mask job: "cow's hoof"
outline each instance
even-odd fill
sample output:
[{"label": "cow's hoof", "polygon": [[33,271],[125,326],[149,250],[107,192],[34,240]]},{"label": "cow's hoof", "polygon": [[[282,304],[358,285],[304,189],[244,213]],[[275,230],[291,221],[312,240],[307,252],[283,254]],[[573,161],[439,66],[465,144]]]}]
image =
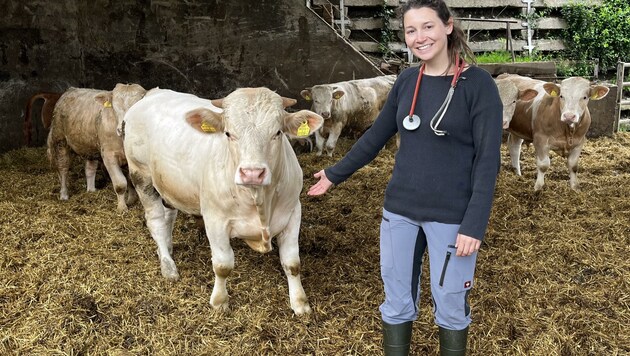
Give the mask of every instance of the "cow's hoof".
[{"label": "cow's hoof", "polygon": [[161,273],[163,277],[169,280],[174,281],[178,280],[179,278],[179,274],[175,265],[174,261],[162,258],[160,262],[161,262]]},{"label": "cow's hoof", "polygon": [[210,299],[210,304],[215,311],[222,313],[228,312],[229,310],[229,299],[226,295],[224,298],[212,297]]},{"label": "cow's hoof", "polygon": [[125,204],[121,205],[118,205],[117,208],[118,213],[124,213],[128,211],[128,206]]},{"label": "cow's hoof", "polygon": [[305,304],[300,304],[302,305],[292,307],[293,310],[295,314],[299,316],[303,315],[307,315],[311,313],[311,309],[308,303],[303,303]]}]

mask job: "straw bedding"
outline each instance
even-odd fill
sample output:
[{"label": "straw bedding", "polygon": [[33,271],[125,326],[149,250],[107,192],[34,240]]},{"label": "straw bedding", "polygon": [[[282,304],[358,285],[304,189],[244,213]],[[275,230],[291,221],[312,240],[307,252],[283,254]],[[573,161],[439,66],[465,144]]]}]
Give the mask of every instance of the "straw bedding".
[{"label": "straw bedding", "polygon": [[[303,210],[300,243],[302,281],[314,312],[308,317],[295,317],[289,306],[287,283],[276,250],[262,256],[237,239],[233,241],[236,266],[228,281],[231,309],[228,313],[214,312],[208,302],[214,279],[209,245],[192,218],[180,213],[174,232],[174,257],[182,278],[174,283],[161,278],[155,245],[143,223],[143,211],[138,203],[123,215],[116,212],[115,195],[107,176],[100,170],[95,194],[86,192],[81,161],[76,160],[70,175],[70,201],[58,201],[58,177],[46,161],[44,148],[24,148],[0,155],[0,355],[381,355],[379,305],[384,297],[379,272],[378,230],[384,189],[390,174],[395,150],[389,145],[371,164],[322,197],[307,197],[305,191],[314,182],[313,173],[329,165],[350,147],[353,141],[341,138],[335,159],[304,153],[297,155],[304,170]],[[475,288],[471,294],[473,316],[469,344],[470,355],[621,355],[630,353],[630,198],[630,133],[620,133],[611,138],[591,139],[586,145],[580,160],[580,192],[569,189],[565,160],[555,155],[543,191],[534,193],[535,167],[532,147],[523,150],[521,178],[509,170],[506,147],[490,225],[478,259]],[[428,281],[423,277],[419,319],[414,324],[413,355],[437,355],[437,329],[433,324]]]}]

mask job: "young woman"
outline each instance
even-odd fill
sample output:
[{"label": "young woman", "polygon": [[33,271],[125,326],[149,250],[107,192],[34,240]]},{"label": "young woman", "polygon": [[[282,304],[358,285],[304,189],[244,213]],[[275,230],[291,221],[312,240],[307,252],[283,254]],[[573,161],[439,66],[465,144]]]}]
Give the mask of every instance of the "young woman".
[{"label": "young woman", "polygon": [[434,319],[439,328],[440,350],[442,355],[464,355],[471,316],[468,298],[472,286],[477,254],[486,230],[491,210],[496,180],[500,165],[500,149],[502,129],[502,104],[494,81],[488,73],[475,66],[474,55],[466,42],[462,30],[454,24],[453,15],[443,0],[409,0],[401,6],[406,45],[421,62],[421,66],[406,69],[400,74],[389,95],[387,103],[373,125],[338,163],[314,174],[320,180],[309,189],[308,195],[322,195],[334,184],[340,184],[375,157],[393,135],[400,133],[400,142],[391,179],[386,188],[380,234],[380,264],[386,298],[380,307],[383,329],[383,346],[386,355],[405,355],[409,353],[413,319],[417,320],[422,258],[426,249],[429,255],[431,292],[434,308]]}]

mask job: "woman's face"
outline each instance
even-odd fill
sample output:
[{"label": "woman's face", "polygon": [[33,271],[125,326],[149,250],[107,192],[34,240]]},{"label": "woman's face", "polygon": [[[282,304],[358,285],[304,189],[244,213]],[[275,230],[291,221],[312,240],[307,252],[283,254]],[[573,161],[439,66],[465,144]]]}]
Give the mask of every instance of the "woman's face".
[{"label": "woman's face", "polygon": [[403,17],[405,40],[407,47],[410,48],[415,56],[428,63],[434,61],[444,61],[448,62],[447,41],[447,36],[453,31],[453,19],[451,18],[446,25],[442,21],[434,10],[424,6],[423,8],[411,9],[406,12]]}]

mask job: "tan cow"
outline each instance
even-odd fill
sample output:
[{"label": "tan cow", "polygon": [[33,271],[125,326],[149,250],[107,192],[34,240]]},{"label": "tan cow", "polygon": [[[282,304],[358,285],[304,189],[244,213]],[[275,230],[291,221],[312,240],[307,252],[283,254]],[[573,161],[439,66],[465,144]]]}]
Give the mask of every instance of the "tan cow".
[{"label": "tan cow", "polygon": [[316,85],[301,92],[302,97],[312,102],[311,110],[322,116],[325,121],[321,129],[315,132],[317,155],[322,155],[325,146],[328,156],[332,156],[336,143],[344,128],[356,134],[361,134],[372,125],[381,110],[396,79],[396,75],[386,75],[372,78],[353,80],[329,84]]},{"label": "tan cow", "polygon": [[517,86],[513,81],[506,78],[501,78],[497,77],[495,80],[501,99],[503,106],[503,129],[507,129],[513,116],[516,106],[517,100],[525,101],[532,100],[538,93],[536,90],[527,88],[523,90],[519,90]]},{"label": "tan cow", "polygon": [[32,109],[35,102],[41,99],[44,101],[41,110],[41,118],[43,127],[47,129],[50,127],[54,108],[62,93],[43,92],[35,94],[29,98],[26,107],[23,131],[26,145],[31,145],[32,129],[33,128],[32,121]]},{"label": "tan cow", "polygon": [[591,123],[591,116],[587,105],[590,100],[600,100],[608,94],[609,89],[601,85],[591,85],[588,80],[580,77],[573,77],[565,79],[559,84],[540,81],[511,74],[508,78],[513,81],[520,89],[531,86],[538,91],[538,95],[531,101],[518,101],[513,117],[508,129],[510,133],[508,140],[511,164],[520,176],[520,152],[523,141],[533,142],[536,158],[537,178],[533,189],[540,190],[544,185],[544,176],[550,166],[549,152],[553,151],[567,158],[567,165],[569,172],[571,189],[578,190],[577,174],[579,157],[583,146],[586,141],[586,135]]},{"label": "tan cow", "polygon": [[163,89],[153,89],[126,113],[124,120],[124,146],[132,179],[145,210],[146,224],[158,247],[158,256],[163,277],[174,280],[180,277],[172,255],[172,231],[178,211],[202,217],[211,249],[215,283],[210,299],[211,306],[219,310],[228,310],[228,295],[225,280],[234,268],[234,254],[230,244],[231,238],[241,238],[253,249],[264,254],[272,250],[271,239],[277,237],[280,260],[288,281],[291,308],[297,315],[309,313],[311,309],[301,283],[298,239],[301,219],[301,205],[299,197],[303,182],[303,174],[296,156],[286,136],[308,136],[310,132],[319,128],[324,119],[309,110],[287,113],[284,108],[295,104],[297,100],[285,98],[266,88],[242,88],[233,92],[223,99],[211,101],[191,95]]},{"label": "tan cow", "polygon": [[117,133],[117,127],[127,109],[143,97],[146,91],[138,84],[117,84],[113,91],[108,91],[84,88],[69,88],[59,99],[55,107],[47,141],[47,151],[50,162],[56,167],[60,180],[60,199],[67,201],[69,197],[67,183],[72,154],[76,154],[86,160],[85,167],[85,172],[87,183],[87,191],[95,191],[95,178],[100,158],[102,159],[113,184],[114,189],[117,195],[117,211],[127,211],[127,204],[132,204],[136,199],[135,190],[127,185],[127,179],[121,168],[126,164],[126,160],[123,149],[122,139]]}]

